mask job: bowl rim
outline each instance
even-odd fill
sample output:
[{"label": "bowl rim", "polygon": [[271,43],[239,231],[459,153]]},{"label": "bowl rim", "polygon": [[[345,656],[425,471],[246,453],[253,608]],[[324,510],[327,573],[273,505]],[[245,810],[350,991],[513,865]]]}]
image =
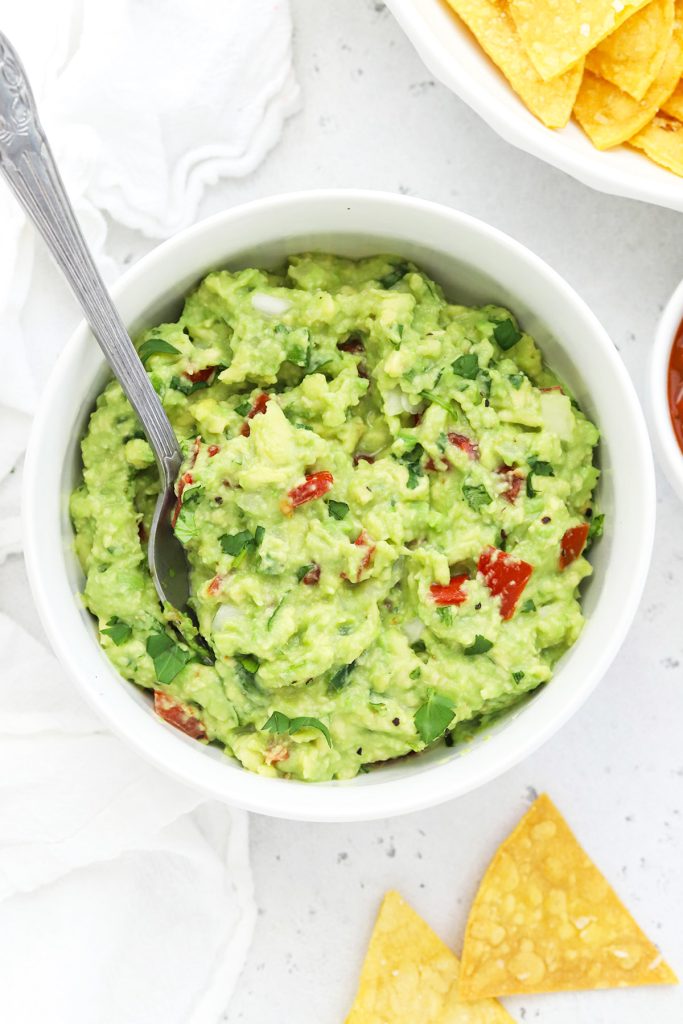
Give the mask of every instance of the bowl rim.
[{"label": "bowl rim", "polygon": [[[602,151],[592,148],[591,152],[582,152],[565,143],[563,137],[564,129],[555,130],[548,128],[529,112],[506,80],[512,98],[519,107],[519,116],[515,116],[507,106],[503,108],[483,90],[478,88],[466,74],[462,74],[449,56],[443,41],[430,27],[415,0],[386,0],[387,5],[429,70],[471,108],[508,143],[540,159],[594,189],[617,197],[635,199],[679,211],[683,210],[683,181],[671,172],[650,163],[642,154],[630,153],[648,164],[648,173],[657,170],[657,183],[639,177],[614,161],[613,154],[623,152],[623,145],[612,151]],[[471,34],[464,24],[461,32],[445,0],[437,0],[453,22],[453,30],[462,35]]]},{"label": "bowl rim", "polygon": [[656,328],[650,363],[649,399],[650,415],[658,456],[669,482],[679,498],[683,501],[683,453],[675,434],[669,408],[668,397],[668,371],[670,355],[675,338],[683,319],[683,281],[681,281],[672,294],[664,308]]},{"label": "bowl rim", "polygon": [[[611,629],[596,652],[590,668],[549,716],[532,703],[528,708],[534,728],[524,742],[499,744],[498,759],[480,757],[465,783],[457,775],[458,758],[426,767],[403,778],[375,782],[371,787],[357,786],[357,781],[312,784],[264,777],[245,770],[227,772],[223,765],[197,751],[195,743],[137,707],[96,640],[79,626],[76,651],[60,626],[62,602],[67,601],[76,615],[76,601],[58,552],[51,549],[41,525],[41,504],[45,504],[41,466],[41,437],[49,437],[52,405],[59,393],[73,389],[73,373],[78,371],[78,352],[92,341],[87,323],[81,322],[62,351],[46,385],[33,425],[24,469],[23,512],[27,573],[38,611],[53,649],[88,701],[113,730],[147,759],[182,782],[235,806],[280,818],[317,821],[356,821],[377,819],[408,813],[460,796],[495,778],[539,748],[578,709],[603,676],[620,647],[638,607],[649,567],[655,527],[654,468],[643,415],[631,379],[603,327],[584,301],[558,273],[518,241],[478,219],[440,204],[388,192],[357,189],[305,190],[263,198],[219,212],[159,245],[123,274],[111,290],[114,300],[185,246],[220,227],[230,237],[230,224],[257,213],[270,213],[282,206],[302,207],[323,203],[369,203],[444,218],[453,228],[474,231],[507,252],[542,283],[561,293],[588,325],[612,371],[633,426],[634,458],[642,484],[635,496],[641,541],[630,566],[630,588],[617,608],[611,609]],[[108,669],[104,686],[84,668],[86,657],[93,658],[91,647],[97,650],[99,667]]]}]

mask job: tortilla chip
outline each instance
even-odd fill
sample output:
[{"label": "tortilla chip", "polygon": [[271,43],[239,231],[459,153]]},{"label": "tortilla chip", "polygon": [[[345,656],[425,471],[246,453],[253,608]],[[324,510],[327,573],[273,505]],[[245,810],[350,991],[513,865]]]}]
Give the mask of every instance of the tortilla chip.
[{"label": "tortilla chip", "polygon": [[357,997],[345,1024],[467,1024],[514,1024],[512,1019],[498,1002],[491,1000],[463,1003],[458,994],[459,961],[397,892],[388,892],[385,897],[377,919],[361,974]]},{"label": "tortilla chip", "polygon": [[676,6],[677,22],[666,57],[659,74],[642,99],[638,101],[608,82],[586,71],[574,108],[574,113],[579,123],[594,145],[599,149],[611,148],[628,140],[648,124],[673,92],[683,72],[683,31],[678,17],[681,10],[681,0],[677,0]]},{"label": "tortilla chip", "polygon": [[648,940],[601,873],[590,860],[547,795],[541,795],[498,850],[481,883],[467,922],[462,961],[460,995],[467,1000],[491,996],[674,983],[678,980],[654,945]]},{"label": "tortilla chip", "polygon": [[652,0],[600,43],[586,58],[586,66],[590,71],[613,84],[637,100],[641,100],[661,70],[672,36],[674,21],[674,0]]},{"label": "tortilla chip", "polygon": [[649,0],[540,0],[510,0],[510,12],[531,61],[543,79],[550,80],[565,72],[644,5]]},{"label": "tortilla chip", "polygon": [[674,91],[668,99],[661,104],[661,111],[666,114],[683,122],[683,84],[680,80]]},{"label": "tortilla chip", "polygon": [[649,125],[630,140],[630,145],[642,151],[652,160],[668,170],[683,177],[683,122],[659,114]]},{"label": "tortilla chip", "polygon": [[583,62],[551,82],[544,82],[527,56],[508,10],[506,0],[448,0],[451,6],[468,27],[489,57],[503,73],[512,87],[532,113],[549,128],[562,128],[568,123],[581,82],[583,71]]}]

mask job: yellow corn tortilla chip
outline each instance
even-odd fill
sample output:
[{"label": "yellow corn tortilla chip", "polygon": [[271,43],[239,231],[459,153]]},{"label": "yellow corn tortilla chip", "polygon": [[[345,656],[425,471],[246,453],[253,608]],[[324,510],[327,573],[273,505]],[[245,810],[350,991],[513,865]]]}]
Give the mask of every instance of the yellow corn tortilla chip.
[{"label": "yellow corn tortilla chip", "polygon": [[[611,148],[628,140],[650,122],[661,106],[672,94],[683,72],[683,32],[678,19],[666,57],[659,74],[642,99],[638,101],[608,82],[586,71],[575,104],[574,113],[579,123],[594,145],[599,149]],[[679,0],[676,4],[677,19],[681,4]]]},{"label": "yellow corn tortilla chip", "polygon": [[507,79],[514,90],[532,113],[549,128],[562,128],[567,124],[579,89],[583,72],[583,62],[579,62],[575,67],[551,82],[544,82],[528,58],[507,7],[507,0],[448,0],[448,2],[476,38],[482,48]]},{"label": "yellow corn tortilla chip", "polygon": [[659,115],[645,128],[628,141],[630,145],[640,150],[654,162],[678,175],[683,177],[683,123],[675,119]]},{"label": "yellow corn tortilla chip", "polygon": [[498,1002],[490,1000],[462,1003],[458,993],[459,962],[453,954],[397,892],[390,891],[386,894],[375,925],[361,974],[357,996],[345,1024],[466,1024],[514,1024],[513,1020]]},{"label": "yellow corn tortilla chip", "polygon": [[672,36],[674,20],[674,0],[652,0],[600,43],[586,58],[586,69],[607,80],[637,100],[641,100],[661,70]]},{"label": "yellow corn tortilla chip", "polygon": [[543,79],[550,80],[565,72],[644,5],[649,0],[565,0],[510,0],[510,12],[531,61]]},{"label": "yellow corn tortilla chip", "polygon": [[678,120],[683,122],[683,82],[680,81],[669,98],[661,104],[661,111]]},{"label": "yellow corn tortilla chip", "polygon": [[490,996],[674,983],[678,980],[582,848],[546,794],[539,797],[494,856],[477,893],[467,924],[461,966],[460,995],[468,1000]]}]

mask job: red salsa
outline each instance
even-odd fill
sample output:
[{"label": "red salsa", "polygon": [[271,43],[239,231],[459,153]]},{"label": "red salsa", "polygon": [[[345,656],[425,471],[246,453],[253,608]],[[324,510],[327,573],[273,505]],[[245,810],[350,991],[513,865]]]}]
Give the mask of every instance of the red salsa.
[{"label": "red salsa", "polygon": [[671,351],[668,370],[668,400],[672,424],[679,446],[683,452],[683,321],[679,326]]}]

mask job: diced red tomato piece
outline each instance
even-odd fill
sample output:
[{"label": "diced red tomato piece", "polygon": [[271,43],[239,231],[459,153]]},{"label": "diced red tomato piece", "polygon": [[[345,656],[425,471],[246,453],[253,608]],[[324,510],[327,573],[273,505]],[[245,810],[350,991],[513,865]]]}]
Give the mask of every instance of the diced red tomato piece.
[{"label": "diced red tomato piece", "polygon": [[248,421],[252,419],[257,415],[265,412],[267,404],[271,397],[266,393],[261,393],[256,399],[253,406],[247,414],[241,429],[242,436],[250,437],[250,426]]},{"label": "diced red tomato piece", "polygon": [[[479,459],[479,448],[477,444],[465,435],[454,432],[449,432],[447,436],[449,443],[466,453],[471,460],[475,460]],[[446,471],[451,469],[451,465],[445,457],[438,464],[431,456],[425,463],[425,470],[429,472],[440,471]]]},{"label": "diced red tomato piece", "polygon": [[289,750],[283,743],[278,743],[266,749],[264,756],[264,760],[267,765],[272,765],[279,762],[286,761],[289,757]]},{"label": "diced red tomato piece", "polygon": [[207,587],[207,593],[211,595],[216,595],[220,590],[222,586],[223,578],[219,575],[215,575],[209,583]]},{"label": "diced red tomato piece", "polygon": [[581,555],[586,543],[589,530],[589,524],[585,523],[568,529],[564,534],[561,541],[560,550],[559,565],[562,570],[574,561]]},{"label": "diced red tomato piece", "polygon": [[525,561],[513,557],[509,554],[491,546],[485,549],[480,556],[478,562],[478,570],[483,576],[491,595],[500,597],[500,615],[505,620],[511,619],[518,601],[533,572],[533,566]]},{"label": "diced red tomato piece", "polygon": [[[182,505],[182,497],[185,487],[193,483],[193,478],[192,473],[186,471],[180,478],[176,488],[177,500],[171,520],[172,527],[175,527]],[[194,464],[194,459],[191,463]]]},{"label": "diced red tomato piece", "polygon": [[217,366],[209,366],[193,372],[183,371],[183,376],[193,383],[204,382],[208,381],[217,369]]},{"label": "diced red tomato piece", "polygon": [[359,582],[364,572],[372,566],[376,549],[376,545],[372,541],[365,530],[362,530],[354,542],[355,546],[368,548],[359,565],[357,572],[357,582]]},{"label": "diced red tomato piece", "polygon": [[214,444],[208,445],[208,456],[213,457],[220,451],[220,447]]},{"label": "diced red tomato piece", "polygon": [[411,417],[411,426],[416,427],[420,425],[422,421],[424,413],[419,411],[412,414]]},{"label": "diced red tomato piece", "polygon": [[327,471],[320,471],[315,473],[308,475],[303,483],[291,489],[281,503],[281,509],[286,514],[291,514],[293,509],[303,504],[321,497],[332,488],[334,481],[332,474]]},{"label": "diced red tomato piece", "polygon": [[197,460],[201,446],[201,437],[197,436],[194,440],[189,462],[189,469],[193,468]]},{"label": "diced red tomato piece", "polygon": [[556,391],[557,392],[563,393],[563,388],[559,385],[555,385],[549,387],[541,388],[540,391],[545,393],[552,392]]},{"label": "diced red tomato piece", "polygon": [[148,537],[147,531],[144,524],[141,520],[138,524],[138,535],[141,542],[144,543],[147,541]]},{"label": "diced red tomato piece", "polygon": [[357,336],[351,336],[343,342],[339,343],[337,347],[341,351],[353,354],[359,354],[364,352],[365,350],[362,340]]},{"label": "diced red tomato piece", "polygon": [[301,582],[308,586],[317,585],[320,579],[321,573],[321,566],[315,563],[310,570],[303,576]]},{"label": "diced red tomato piece", "polygon": [[469,578],[466,573],[452,577],[447,585],[433,584],[430,587],[430,593],[435,604],[441,606],[446,606],[459,605],[463,603],[467,600],[467,595],[463,589],[463,585]]},{"label": "diced red tomato piece", "polygon": [[448,441],[453,445],[466,453],[470,459],[475,460],[479,459],[479,448],[477,443],[465,435],[453,432],[447,434]]},{"label": "diced red tomato piece", "polygon": [[[356,572],[355,582],[360,582],[363,574],[373,563],[376,550],[376,546],[371,539],[365,530],[362,530],[354,542],[354,545],[358,547],[366,547],[367,549],[360,562]],[[345,572],[340,573],[342,579],[349,580],[349,578]]]},{"label": "diced red tomato piece", "polygon": [[357,466],[359,462],[363,461],[372,464],[375,462],[374,456],[369,454],[363,453],[356,453],[353,457],[353,462],[354,466]]},{"label": "diced red tomato piece", "polygon": [[503,464],[497,470],[498,474],[505,477],[508,486],[502,494],[503,498],[512,504],[515,502],[522,488],[524,481],[524,477],[514,468]]},{"label": "diced red tomato piece", "polygon": [[190,737],[197,739],[205,739],[207,734],[204,725],[191,711],[188,706],[180,702],[159,690],[154,690],[154,707],[157,715]]}]

